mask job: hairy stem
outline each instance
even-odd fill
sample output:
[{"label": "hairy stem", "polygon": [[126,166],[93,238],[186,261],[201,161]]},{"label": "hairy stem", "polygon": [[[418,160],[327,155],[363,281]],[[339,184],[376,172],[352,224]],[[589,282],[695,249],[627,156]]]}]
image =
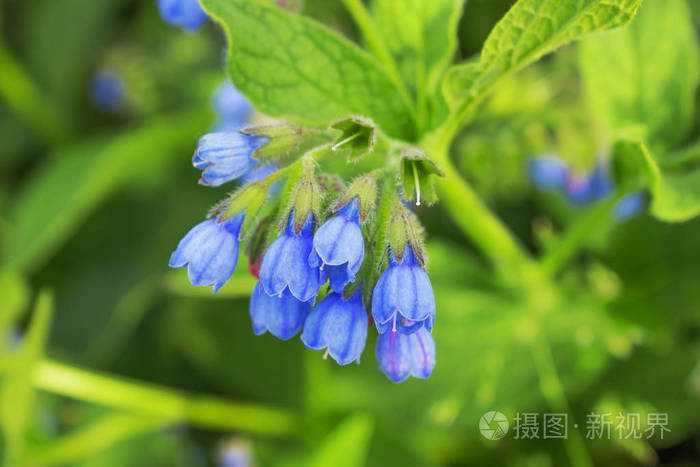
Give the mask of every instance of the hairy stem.
[{"label": "hairy stem", "polygon": [[527,270],[533,270],[533,263],[529,256],[509,230],[488,208],[458,172],[450,160],[445,149],[425,147],[427,153],[432,157],[444,172],[445,178],[435,180],[441,202],[457,225],[496,266],[507,277],[519,276]]}]

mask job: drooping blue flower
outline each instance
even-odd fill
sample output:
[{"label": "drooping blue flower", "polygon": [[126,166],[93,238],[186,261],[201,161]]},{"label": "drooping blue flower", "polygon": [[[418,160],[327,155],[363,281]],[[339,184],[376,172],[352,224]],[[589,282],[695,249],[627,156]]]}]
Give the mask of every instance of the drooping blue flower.
[{"label": "drooping blue flower", "polygon": [[193,157],[193,165],[198,169],[203,171],[199,184],[215,187],[242,176],[254,168],[257,163],[253,157],[254,152],[269,141],[268,137],[256,135],[250,135],[238,132],[228,133],[209,133],[200,138]]},{"label": "drooping blue flower", "polygon": [[390,247],[389,254],[389,265],[380,277],[373,291],[372,302],[372,314],[379,333],[384,333],[390,330],[397,330],[403,333],[411,333],[423,326],[432,331],[436,308],[432,286],[425,270],[418,263],[412,248],[407,242],[401,262],[397,261],[393,252]]},{"label": "drooping blue flower", "polygon": [[294,225],[294,212],[291,211],[285,232],[274,241],[264,255],[260,271],[260,281],[268,294],[283,297],[291,296],[302,302],[307,302],[315,298],[321,285],[319,268],[308,265],[308,258],[312,250],[313,214],[310,213],[299,232],[295,232]]},{"label": "drooping blue flower", "polygon": [[583,174],[569,173],[565,185],[565,192],[569,200],[577,204],[585,204],[599,200],[609,195],[613,192],[614,188],[612,181],[608,175],[606,165],[602,162],[598,162],[592,171]]},{"label": "drooping blue flower", "polygon": [[435,344],[431,333],[424,327],[411,334],[391,331],[379,335],[376,347],[376,357],[382,370],[393,382],[398,383],[404,381],[409,375],[418,378],[424,379],[429,377],[435,365]]},{"label": "drooping blue flower", "polygon": [[539,189],[564,189],[570,169],[566,163],[560,159],[554,156],[541,156],[530,160],[528,167],[528,171],[533,182]]},{"label": "drooping blue flower", "polygon": [[643,208],[646,201],[646,198],[643,192],[635,192],[627,195],[618,201],[614,209],[613,218],[617,221],[624,221],[634,216]]},{"label": "drooping blue flower", "polygon": [[95,106],[100,109],[107,110],[113,110],[119,107],[123,102],[125,94],[124,82],[121,76],[115,72],[107,70],[102,70],[93,75],[90,81],[90,97]]},{"label": "drooping blue flower", "polygon": [[569,200],[576,204],[585,204],[595,200],[594,193],[592,186],[590,174],[570,173],[566,180],[565,189],[565,194]]},{"label": "drooping blue flower", "polygon": [[191,32],[197,30],[206,20],[208,16],[201,6],[199,0],[158,0],[158,6],[161,16],[165,22],[177,26],[182,26],[185,31]]},{"label": "drooping blue flower", "polygon": [[348,283],[355,281],[355,277],[360,268],[364,255],[364,242],[361,231],[359,216],[359,200],[355,198],[339,210],[337,214],[322,225],[314,235],[313,244],[313,250],[309,257],[309,264],[314,267],[319,267],[322,275],[322,283],[330,278],[330,287],[337,292],[341,292]]},{"label": "drooping blue flower", "polygon": [[288,340],[299,332],[302,328],[311,308],[311,302],[302,302],[290,296],[271,296],[266,292],[260,280],[255,287],[250,300],[250,312],[254,333],[260,335],[268,331],[275,336],[283,340]]},{"label": "drooping blue flower", "polygon": [[345,365],[355,360],[358,364],[366,342],[368,327],[368,319],[362,300],[361,287],[358,287],[352,295],[346,301],[342,293],[330,293],[316,305],[306,320],[301,338],[306,346],[315,350],[328,349],[328,353],[339,365]]},{"label": "drooping blue flower", "polygon": [[229,81],[226,81],[219,86],[214,95],[213,101],[213,105],[217,115],[217,121],[213,131],[222,132],[229,132],[238,130],[246,125],[253,111],[253,107],[249,101]]},{"label": "drooping blue flower", "polygon": [[176,250],[172,253],[169,263],[169,267],[178,268],[187,266],[189,280],[193,285],[212,286],[215,294],[231,276],[236,266],[239,250],[239,235],[244,218],[244,213],[240,213],[223,222],[213,218],[206,220],[191,229],[179,243]]}]

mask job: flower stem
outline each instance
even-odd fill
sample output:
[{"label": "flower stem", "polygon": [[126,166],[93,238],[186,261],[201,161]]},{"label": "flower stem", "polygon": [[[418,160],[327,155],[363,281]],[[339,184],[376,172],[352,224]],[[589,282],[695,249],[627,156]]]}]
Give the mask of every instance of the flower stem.
[{"label": "flower stem", "polygon": [[468,184],[461,176],[453,165],[444,149],[425,147],[426,153],[432,157],[444,172],[444,178],[435,180],[442,204],[457,225],[496,266],[507,277],[518,277],[524,272],[534,270],[534,263],[516,239],[497,217],[493,214]]},{"label": "flower stem", "polygon": [[[557,372],[549,343],[543,333],[539,333],[532,341],[530,346],[538,376],[541,392],[548,404],[550,410],[559,413],[572,414],[563,386]],[[592,463],[580,433],[575,429],[567,432],[567,437],[563,438],[564,446],[572,466],[577,467],[592,467]]]},{"label": "flower stem", "polygon": [[[217,397],[196,395],[177,390],[101,374],[47,359],[38,362],[32,377],[35,387],[57,394],[111,407],[142,415],[174,422],[184,422],[201,427],[225,430],[239,430],[244,432],[270,436],[293,437],[298,431],[300,420],[296,414],[280,409],[258,405],[234,402]],[[5,370],[6,362],[1,362],[0,370]]]},{"label": "flower stem", "polygon": [[602,201],[593,206],[570,227],[558,243],[557,243],[546,252],[540,260],[540,267],[543,274],[547,277],[553,277],[564,265],[569,260],[578,252],[585,242],[598,227],[610,218],[611,211],[614,206],[625,194],[618,194]]},{"label": "flower stem", "polygon": [[[341,0],[353,18],[372,52],[382,64],[385,70],[397,88],[409,108],[415,113],[415,108],[412,100],[395,62],[379,33],[373,20],[361,0]],[[411,115],[414,120],[416,115]]]}]

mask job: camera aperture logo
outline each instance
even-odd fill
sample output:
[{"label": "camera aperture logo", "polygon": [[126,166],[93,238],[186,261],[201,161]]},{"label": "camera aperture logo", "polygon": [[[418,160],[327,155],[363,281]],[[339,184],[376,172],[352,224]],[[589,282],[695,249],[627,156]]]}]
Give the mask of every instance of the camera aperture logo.
[{"label": "camera aperture logo", "polygon": [[489,440],[498,440],[502,438],[507,434],[509,426],[508,420],[503,413],[496,411],[488,411],[479,419],[479,430],[484,437]]}]

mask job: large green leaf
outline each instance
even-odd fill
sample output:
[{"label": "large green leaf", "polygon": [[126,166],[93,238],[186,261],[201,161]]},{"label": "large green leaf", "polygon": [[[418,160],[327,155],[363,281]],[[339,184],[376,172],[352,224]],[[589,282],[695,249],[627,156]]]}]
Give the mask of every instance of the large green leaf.
[{"label": "large green leaf", "polygon": [[412,109],[388,76],[372,57],[358,47],[310,19],[248,0],[203,0],[202,3],[212,16],[223,25],[229,40],[228,69],[233,82],[259,110],[274,117],[283,117],[310,124],[327,124],[334,120],[352,115],[359,115],[371,118],[389,135],[409,139],[414,138],[415,130],[412,118]]},{"label": "large green leaf", "polygon": [[387,46],[396,60],[404,79],[413,90],[423,89],[429,95],[437,90],[443,74],[454,56],[457,44],[457,28],[463,5],[465,0],[375,0],[373,6],[374,16]]},{"label": "large green leaf", "polygon": [[43,261],[77,228],[86,215],[116,188],[125,182],[141,177],[157,177],[167,162],[178,157],[187,158],[187,153],[177,152],[189,144],[194,145],[200,129],[205,127],[205,114],[188,113],[180,115],[165,117],[114,137],[101,137],[68,148],[53,157],[30,178],[28,184],[19,195],[10,218],[11,224],[6,236],[5,263],[19,270],[27,270],[35,267]]},{"label": "large green leaf", "polygon": [[700,168],[692,168],[688,170],[681,170],[659,166],[645,145],[639,141],[622,140],[615,144],[613,151],[613,161],[618,171],[616,177],[621,185],[629,185],[631,179],[633,184],[642,181],[649,189],[652,196],[651,213],[660,220],[671,222],[676,222],[688,220],[700,214]]},{"label": "large green leaf", "polygon": [[453,67],[445,80],[443,90],[452,109],[459,114],[463,113],[505,75],[517,71],[557,48],[585,34],[606,30],[624,25],[632,19],[642,0],[586,0],[572,1],[550,0],[519,0],[496,25],[487,38],[479,59]]},{"label": "large green leaf", "polygon": [[670,147],[684,136],[692,123],[695,91],[700,77],[700,71],[697,39],[686,0],[646,0],[635,20],[626,28],[587,38],[580,43],[580,63],[585,85],[592,107],[601,120],[614,132],[630,126],[642,124],[646,126],[648,140],[652,147],[661,146]]}]

